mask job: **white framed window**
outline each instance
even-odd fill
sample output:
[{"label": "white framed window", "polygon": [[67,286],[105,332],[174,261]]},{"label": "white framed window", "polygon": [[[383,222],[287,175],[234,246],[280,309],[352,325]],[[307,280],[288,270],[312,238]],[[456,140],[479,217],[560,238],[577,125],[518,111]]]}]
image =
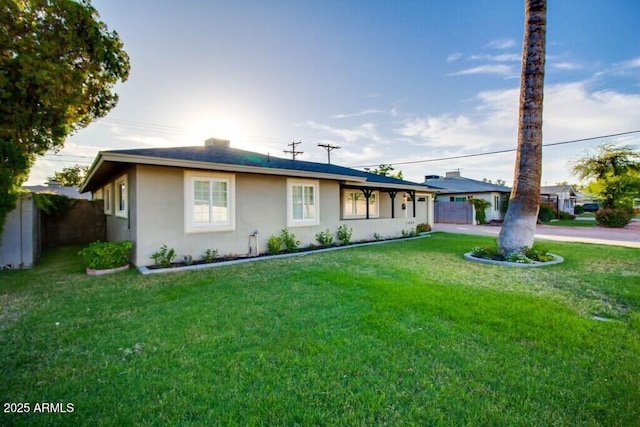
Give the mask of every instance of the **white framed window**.
[{"label": "white framed window", "polygon": [[104,204],[104,213],[107,215],[112,215],[113,213],[113,195],[112,184],[110,183],[103,188]]},{"label": "white framed window", "polygon": [[186,233],[221,231],[235,230],[235,175],[231,174],[210,173],[204,172],[185,172],[184,184],[185,228]]},{"label": "white framed window", "polygon": [[294,226],[318,225],[320,223],[319,214],[319,182],[316,180],[303,180],[287,179],[287,226]]},{"label": "white framed window", "polygon": [[116,179],[115,184],[115,202],[114,206],[115,210],[115,215],[119,217],[126,218],[128,217],[128,179],[126,174]]},{"label": "white framed window", "polygon": [[[346,218],[365,218],[366,216],[367,201],[363,192],[359,190],[343,190],[343,216]],[[378,206],[379,196],[379,191],[373,191],[369,198],[369,218],[375,218],[379,217],[379,210]]]}]

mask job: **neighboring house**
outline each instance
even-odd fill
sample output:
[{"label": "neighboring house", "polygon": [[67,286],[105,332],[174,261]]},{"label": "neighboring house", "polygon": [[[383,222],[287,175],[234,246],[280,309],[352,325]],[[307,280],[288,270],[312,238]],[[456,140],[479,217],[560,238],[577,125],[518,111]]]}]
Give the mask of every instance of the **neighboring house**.
[{"label": "neighboring house", "polygon": [[556,212],[562,211],[573,215],[577,200],[582,196],[577,193],[571,185],[558,185],[556,186],[541,186],[541,202],[552,206]]},{"label": "neighboring house", "polygon": [[82,192],[92,191],[94,199],[103,199],[107,221],[107,240],[131,240],[134,244],[131,262],[137,265],[148,265],[152,263],[151,255],[164,244],[174,249],[180,258],[187,254],[198,260],[207,249],[217,249],[220,255],[255,255],[266,250],[268,237],[280,234],[283,228],[289,228],[301,242],[301,246],[316,244],[316,234],[328,228],[333,233],[342,224],[353,229],[352,241],[374,238],[374,234],[384,237],[400,236],[403,231],[414,230],[418,223],[433,223],[432,191],[420,184],[333,165],[284,159],[247,151],[230,148],[229,141],[211,138],[203,146],[105,151],[98,154],[81,188]]},{"label": "neighboring house", "polygon": [[446,223],[469,224],[475,223],[475,214],[473,206],[466,202],[473,198],[483,199],[491,204],[485,211],[487,221],[501,221],[504,217],[501,208],[503,199],[508,198],[511,191],[509,187],[462,177],[458,171],[453,172],[447,172],[445,177],[430,175],[425,176],[424,184],[430,189],[437,190],[438,192],[434,208],[435,212],[435,222]]}]

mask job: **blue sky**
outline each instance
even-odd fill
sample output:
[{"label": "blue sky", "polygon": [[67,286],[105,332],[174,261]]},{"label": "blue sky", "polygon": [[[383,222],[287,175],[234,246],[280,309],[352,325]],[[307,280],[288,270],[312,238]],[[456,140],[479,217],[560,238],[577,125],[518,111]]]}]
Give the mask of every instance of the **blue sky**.
[{"label": "blue sky", "polygon": [[[132,63],[130,79],[116,88],[121,102],[108,116],[71,136],[62,150],[39,159],[33,169],[28,184],[41,184],[52,172],[77,163],[89,164],[100,150],[130,148],[199,145],[208,137],[229,138],[233,147],[284,157],[288,142],[302,141],[300,160],[325,162],[327,157],[319,142],[341,146],[330,154],[332,163],[354,167],[411,162],[516,148],[517,114],[525,1],[434,1],[285,0],[240,1],[93,0],[104,22],[121,36]],[[548,8],[544,119],[544,144],[640,130],[640,3],[636,0],[550,0]],[[439,174],[458,169],[468,178],[513,181],[514,153],[458,159],[394,165],[409,180],[421,182],[426,174]],[[543,185],[575,180],[566,164],[602,142],[640,145],[640,133],[543,149]]]}]

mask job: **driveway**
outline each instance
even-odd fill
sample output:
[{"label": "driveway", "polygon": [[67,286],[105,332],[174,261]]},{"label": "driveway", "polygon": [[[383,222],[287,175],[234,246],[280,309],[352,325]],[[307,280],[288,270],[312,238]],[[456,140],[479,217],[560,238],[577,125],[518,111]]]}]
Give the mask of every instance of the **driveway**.
[{"label": "driveway", "polygon": [[[543,225],[537,225],[536,234],[537,239],[551,240],[569,242],[593,243],[597,244],[623,246],[635,248],[640,248],[640,220],[633,220],[628,226],[623,229],[615,229],[600,227],[566,227]],[[462,234],[486,235],[498,237],[501,227],[485,225],[481,226],[437,223],[433,228],[434,231],[438,231]]]}]

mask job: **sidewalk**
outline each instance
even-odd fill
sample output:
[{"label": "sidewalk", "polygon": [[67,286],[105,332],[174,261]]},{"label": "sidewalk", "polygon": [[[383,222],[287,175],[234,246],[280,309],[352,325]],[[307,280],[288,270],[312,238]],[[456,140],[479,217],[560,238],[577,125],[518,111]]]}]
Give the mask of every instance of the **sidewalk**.
[{"label": "sidewalk", "polygon": [[[590,243],[606,245],[623,246],[635,248],[640,248],[640,221],[635,220],[624,229],[615,229],[600,227],[566,227],[543,225],[537,225],[536,234],[536,239],[552,240],[556,241]],[[481,226],[456,224],[446,224],[438,223],[433,226],[433,231],[438,231],[461,234],[484,235],[498,237],[501,227],[485,225]]]}]

